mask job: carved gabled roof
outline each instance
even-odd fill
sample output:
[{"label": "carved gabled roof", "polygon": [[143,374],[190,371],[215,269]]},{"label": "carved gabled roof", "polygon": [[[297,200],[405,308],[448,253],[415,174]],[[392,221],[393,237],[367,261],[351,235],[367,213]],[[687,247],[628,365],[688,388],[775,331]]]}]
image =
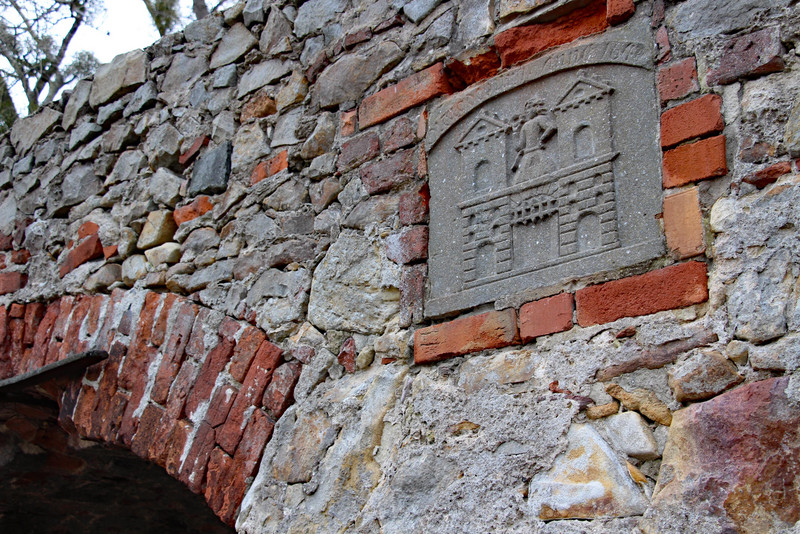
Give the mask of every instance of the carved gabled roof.
[{"label": "carved gabled roof", "polygon": [[581,73],[576,81],[558,102],[554,109],[562,109],[579,104],[588,102],[593,99],[612,93],[614,89],[603,81],[591,78]]},{"label": "carved gabled roof", "polygon": [[467,131],[458,141],[455,146],[456,150],[483,140],[493,136],[497,136],[503,133],[506,127],[505,123],[498,117],[484,113],[479,116]]}]

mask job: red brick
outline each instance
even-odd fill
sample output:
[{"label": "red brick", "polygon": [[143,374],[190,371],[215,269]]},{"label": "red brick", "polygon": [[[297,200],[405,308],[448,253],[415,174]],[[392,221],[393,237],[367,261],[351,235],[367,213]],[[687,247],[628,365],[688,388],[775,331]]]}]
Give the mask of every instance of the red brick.
[{"label": "red brick", "polygon": [[496,75],[501,66],[501,61],[496,48],[493,45],[481,48],[468,50],[445,62],[445,68],[452,86],[467,86]]},{"label": "red brick", "polygon": [[190,221],[203,215],[214,208],[209,196],[201,195],[196,198],[190,203],[184,206],[177,208],[173,213],[173,217],[175,221],[176,225],[180,226],[182,223]]},{"label": "red brick", "polygon": [[511,28],[495,36],[495,42],[504,68],[526,60],[550,48],[571,42],[581,37],[601,32],[608,28],[606,3],[601,0],[595,0],[586,7],[571,12],[568,16],[560,17],[554,21]]},{"label": "red brick", "polygon": [[27,304],[24,317],[25,325],[25,330],[24,343],[27,345],[33,345],[39,325],[47,310],[47,306],[43,303],[35,302]]},{"label": "red brick", "polygon": [[265,93],[263,92],[259,92],[246,103],[242,108],[240,119],[241,123],[244,123],[256,118],[261,118],[269,116],[277,112],[276,102]]},{"label": "red brick", "polygon": [[0,251],[9,251],[13,249],[13,236],[0,233]]},{"label": "red brick", "polygon": [[707,77],[708,85],[730,84],[740,78],[751,77],[784,70],[785,65],[781,56],[783,51],[780,36],[780,27],[772,27],[753,32],[730,40],[726,43],[718,68],[709,70]]},{"label": "red brick", "polygon": [[214,447],[214,429],[206,423],[201,422],[198,427],[189,449],[187,456],[181,467],[178,478],[183,483],[194,493],[203,493],[204,487],[205,475],[209,457]]},{"label": "red brick", "polygon": [[704,233],[700,208],[698,188],[694,187],[675,194],[669,195],[664,198],[663,211],[664,228],[668,246],[677,259],[683,259],[702,254],[705,250]]},{"label": "red brick", "polygon": [[414,323],[418,323],[422,321],[424,317],[424,306],[425,279],[427,272],[427,266],[424,264],[416,264],[418,265],[404,266],[401,271],[400,286],[400,323],[403,328],[407,327]]},{"label": "red brick", "polygon": [[206,477],[207,481],[204,496],[209,506],[222,521],[232,527],[234,523],[236,512],[246,489],[243,478],[237,475],[233,459],[218,447],[212,451],[209,457]]},{"label": "red brick", "polygon": [[[107,297],[104,295],[95,295],[89,299],[89,305],[85,320],[83,333],[86,337],[93,338],[95,336],[102,325],[101,320],[101,316],[107,303]],[[100,340],[96,340],[95,343]],[[102,347],[105,348],[104,344]]]},{"label": "red brick", "polygon": [[216,382],[218,376],[227,364],[233,353],[234,343],[230,340],[222,338],[219,342],[208,354],[199,373],[189,396],[187,400],[185,409],[187,414],[192,415],[201,403],[209,398]]},{"label": "red brick", "polygon": [[170,388],[184,361],[185,355],[185,348],[191,335],[197,312],[197,306],[183,300],[169,332],[169,336],[162,350],[163,356],[151,393],[151,397],[154,401],[162,404],[166,401]]},{"label": "red brick", "polygon": [[774,183],[780,177],[791,172],[791,162],[787,161],[776,163],[764,169],[755,172],[744,177],[742,181],[751,184],[759,188],[763,188],[770,184]]},{"label": "red brick", "polygon": [[255,475],[258,464],[265,446],[271,438],[274,428],[274,424],[263,410],[257,409],[253,413],[243,434],[242,440],[237,448],[234,458],[237,465],[237,471],[241,473],[245,478]]},{"label": "red brick", "polygon": [[184,360],[177,373],[172,384],[169,388],[166,406],[168,412],[172,418],[177,419],[183,418],[186,416],[184,408],[186,400],[193,385],[198,371],[197,367],[189,360]]},{"label": "red brick", "polygon": [[293,395],[294,388],[299,378],[302,366],[299,362],[294,361],[285,363],[276,369],[274,373],[271,381],[264,394],[263,403],[264,407],[274,420],[277,420],[291,404],[294,400]]},{"label": "red brick", "polygon": [[354,338],[348,337],[343,343],[338,354],[337,359],[340,365],[341,365],[345,368],[346,372],[351,373],[355,372],[356,367],[355,363],[356,355],[356,346]]},{"label": "red brick", "polygon": [[199,153],[201,149],[209,144],[210,140],[208,136],[204,135],[196,138],[188,150],[179,156],[179,161],[180,165],[188,165]]},{"label": "red brick", "polygon": [[531,341],[537,337],[570,330],[573,326],[573,313],[574,305],[572,293],[563,293],[554,296],[527,303],[520,308],[519,314],[520,334],[524,343]]},{"label": "red brick", "polygon": [[117,254],[118,250],[118,246],[116,245],[113,245],[109,246],[104,246],[103,249],[103,254],[105,259],[107,260]]},{"label": "red brick", "polygon": [[191,434],[192,428],[191,424],[185,420],[181,420],[176,423],[168,439],[163,460],[165,469],[170,476],[178,479],[181,463],[181,457],[187,443]]},{"label": "red brick", "polygon": [[380,23],[374,28],[373,32],[376,34],[381,33],[395,27],[401,26],[405,24],[405,19],[399,14],[394,14],[391,18],[387,19]]},{"label": "red brick", "polygon": [[405,226],[427,222],[428,218],[430,197],[430,193],[427,183],[411,191],[403,193],[400,197],[399,202],[399,220],[401,224]]},{"label": "red brick", "polygon": [[656,31],[655,40],[658,48],[657,59],[658,62],[668,61],[671,57],[671,46],[666,28],[662,26]]},{"label": "red brick", "polygon": [[192,330],[191,334],[185,347],[186,354],[196,360],[202,362],[206,354],[215,345],[206,346],[206,331],[203,326],[208,320],[211,313],[208,308],[200,308]]},{"label": "red brick", "polygon": [[257,405],[261,400],[265,390],[270,383],[275,371],[282,362],[282,352],[280,348],[268,341],[263,341],[256,355],[233,405],[224,426],[217,432],[217,442],[223,449],[232,454],[235,450],[241,438],[243,428],[246,422],[245,413],[249,407]]},{"label": "red brick", "polygon": [[259,163],[254,170],[251,176],[251,186],[288,168],[288,150],[284,150],[275,156],[264,162]]},{"label": "red brick", "polygon": [[149,451],[156,437],[156,433],[164,411],[164,408],[149,402],[143,411],[138,424],[137,430],[131,441],[131,451],[138,456],[142,458],[149,459]]},{"label": "red brick", "polygon": [[724,125],[721,113],[722,98],[712,93],[699,98],[672,108],[663,113],[661,119],[661,146],[667,148],[690,139],[722,131]]},{"label": "red brick", "polygon": [[80,389],[80,394],[73,410],[71,419],[80,436],[85,437],[89,437],[91,432],[91,418],[96,396],[96,392],[94,388],[84,384]]},{"label": "red brick", "polygon": [[345,111],[341,113],[340,122],[340,133],[341,137],[348,137],[356,133],[357,127],[357,110],[353,110],[349,111]]},{"label": "red brick", "polygon": [[246,375],[253,359],[259,348],[266,339],[266,335],[259,329],[255,327],[247,327],[240,337],[236,345],[229,369],[231,376],[238,382],[242,382]]},{"label": "red brick", "polygon": [[451,93],[452,89],[447,79],[442,62],[410,76],[396,84],[386,88],[364,99],[359,107],[358,121],[361,128],[365,128],[369,126],[383,122],[403,112],[438,96]]},{"label": "red brick", "polygon": [[81,328],[87,317],[91,304],[91,299],[87,296],[79,296],[76,300],[64,337],[64,344],[60,358],[61,359],[75,353],[80,353],[87,349],[86,341],[81,338],[80,334]]},{"label": "red brick", "polygon": [[705,302],[708,298],[707,279],[707,266],[701,262],[689,262],[671,266],[643,274],[584,288],[576,292],[576,301],[578,324],[582,326],[611,322],[620,318],[645,315]]},{"label": "red brick", "polygon": [[338,170],[343,172],[351,169],[378,156],[380,152],[380,141],[378,135],[374,132],[368,132],[343,143],[341,148],[337,165]]},{"label": "red brick", "polygon": [[78,239],[79,241],[93,234],[97,234],[99,230],[99,225],[91,221],[85,221],[80,227],[78,231]]},{"label": "red brick", "polygon": [[174,304],[178,301],[179,296],[172,294],[167,294],[162,302],[162,306],[157,319],[153,326],[153,330],[149,341],[155,346],[160,347],[165,341],[167,329],[167,323]]},{"label": "red brick", "polygon": [[399,264],[407,264],[422,260],[427,259],[428,245],[428,236],[429,234],[427,226],[415,226],[403,228],[399,233],[390,235],[386,239],[386,250],[387,258]]},{"label": "red brick", "polygon": [[384,152],[391,152],[409,145],[415,142],[415,127],[413,122],[407,117],[401,117],[390,124],[386,129],[381,136],[381,142]]},{"label": "red brick", "polygon": [[4,273],[0,273],[0,295],[12,293],[26,286],[28,279],[27,275],[19,272],[8,272]]},{"label": "red brick", "polygon": [[702,180],[726,175],[728,171],[726,157],[726,135],[721,135],[706,139],[689,144],[683,145],[667,151],[663,155],[663,188],[677,187]]},{"label": "red brick", "polygon": [[87,262],[97,258],[103,257],[103,248],[99,238],[96,234],[92,234],[82,241],[74,248],[68,252],[67,256],[64,263],[60,268],[59,273],[60,277],[62,278],[79,266]]},{"label": "red brick", "polygon": [[633,0],[607,0],[607,13],[606,15],[608,23],[612,25],[618,25],[630,19],[635,13],[635,6]]},{"label": "red brick", "polygon": [[19,303],[12,303],[8,310],[8,318],[23,318],[25,313],[25,304]]},{"label": "red brick", "polygon": [[700,89],[697,77],[696,62],[693,56],[666,66],[659,68],[657,78],[658,90],[662,104],[668,101],[682,98]]},{"label": "red brick", "polygon": [[372,32],[369,28],[365,28],[347,34],[344,38],[344,48],[347,49],[351,48],[357,44],[367,41],[372,38]]},{"label": "red brick", "polygon": [[430,363],[453,357],[489,349],[501,348],[519,342],[515,309],[499,310],[466,317],[420,329],[415,332],[414,345],[414,359],[416,364]]},{"label": "red brick", "polygon": [[238,390],[233,386],[228,383],[216,388],[209,402],[208,409],[204,419],[208,424],[215,428],[225,423],[231,408],[236,400]]},{"label": "red brick", "polygon": [[410,180],[414,178],[415,171],[414,150],[408,149],[397,153],[387,158],[362,167],[360,174],[363,185],[366,192],[372,195],[388,192],[394,187]]},{"label": "red brick", "polygon": [[18,265],[22,265],[27,264],[32,254],[26,249],[21,249],[19,250],[12,251],[11,256],[11,263]]}]

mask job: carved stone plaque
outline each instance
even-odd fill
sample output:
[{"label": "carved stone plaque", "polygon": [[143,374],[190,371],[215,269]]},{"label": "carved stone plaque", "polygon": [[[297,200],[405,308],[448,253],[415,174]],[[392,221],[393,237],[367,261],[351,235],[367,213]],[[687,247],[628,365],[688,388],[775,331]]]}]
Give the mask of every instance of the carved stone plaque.
[{"label": "carved stone plaque", "polygon": [[641,42],[605,37],[539,58],[451,98],[433,110],[427,140],[430,189],[429,291],[425,315],[433,316],[547,288],[580,277],[629,266],[660,256],[664,251],[662,234],[656,216],[661,210],[661,155],[658,143],[658,106],[653,77],[651,47]]}]

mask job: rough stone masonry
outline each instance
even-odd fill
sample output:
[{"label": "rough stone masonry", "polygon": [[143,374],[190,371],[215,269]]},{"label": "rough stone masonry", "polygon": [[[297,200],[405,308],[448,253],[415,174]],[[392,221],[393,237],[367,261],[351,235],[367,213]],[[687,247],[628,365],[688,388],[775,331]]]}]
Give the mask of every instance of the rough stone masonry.
[{"label": "rough stone masonry", "polygon": [[[103,66],[53,105],[17,122],[0,146],[0,379],[21,375],[84,351],[105,350],[110,357],[75,379],[44,383],[36,392],[58,403],[65,455],[72,449],[121,447],[157,465],[202,497],[220,519],[240,532],[475,533],[791,533],[800,519],[800,245],[800,4],[791,0],[248,0]],[[54,440],[39,439],[40,412],[15,405],[1,412],[2,458],[51,453]]]}]

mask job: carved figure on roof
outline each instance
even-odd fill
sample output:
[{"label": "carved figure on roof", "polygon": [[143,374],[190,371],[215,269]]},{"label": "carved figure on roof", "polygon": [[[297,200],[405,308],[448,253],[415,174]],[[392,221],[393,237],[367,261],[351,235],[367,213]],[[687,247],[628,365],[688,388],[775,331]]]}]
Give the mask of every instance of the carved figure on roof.
[{"label": "carved figure on roof", "polygon": [[551,140],[557,132],[557,127],[552,112],[546,109],[544,102],[540,99],[534,98],[525,104],[526,118],[520,130],[517,159],[512,167],[512,172],[517,172],[515,182],[518,183],[534,179],[554,170],[554,162],[548,151]]}]

